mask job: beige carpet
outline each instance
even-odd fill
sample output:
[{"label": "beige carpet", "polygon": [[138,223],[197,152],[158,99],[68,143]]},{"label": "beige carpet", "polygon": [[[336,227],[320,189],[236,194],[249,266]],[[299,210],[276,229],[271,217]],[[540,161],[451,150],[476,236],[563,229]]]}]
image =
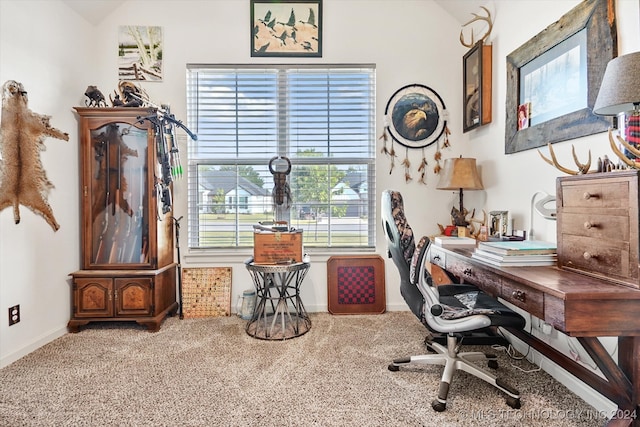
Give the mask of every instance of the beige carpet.
[{"label": "beige carpet", "polygon": [[311,314],[313,325],[306,335],[287,341],[271,342],[250,338],[244,331],[245,322],[235,316],[204,319],[167,319],[158,333],[150,333],[135,324],[92,324],[75,334],[68,334],[0,370],[0,426],[412,426],[601,426],[605,421],[597,412],[544,372],[525,373],[512,367],[510,362],[528,370],[535,367],[525,361],[511,362],[504,353],[499,351],[500,375],[521,390],[522,409],[516,411],[507,406],[502,395],[485,383],[464,373],[457,374],[451,387],[447,412],[433,412],[430,403],[437,393],[441,368],[436,366],[417,372],[390,372],[386,365],[394,358],[423,353],[424,328],[410,312],[394,312],[378,315],[334,316],[324,313]]}]

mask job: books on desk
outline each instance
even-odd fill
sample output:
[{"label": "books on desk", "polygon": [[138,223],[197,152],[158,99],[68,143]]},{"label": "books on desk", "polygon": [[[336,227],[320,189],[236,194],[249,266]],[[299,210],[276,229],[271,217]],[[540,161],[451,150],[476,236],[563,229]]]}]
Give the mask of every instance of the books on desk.
[{"label": "books on desk", "polygon": [[477,249],[501,255],[513,255],[517,256],[528,255],[543,255],[556,254],[557,250],[557,245],[555,243],[533,240],[526,240],[522,241],[502,241],[480,242]]},{"label": "books on desk", "polygon": [[472,255],[473,258],[491,265],[502,267],[541,266],[551,266],[556,265],[557,261],[556,244],[547,242],[537,241],[516,241],[511,242],[480,242],[477,248]]},{"label": "books on desk", "polygon": [[441,247],[448,248],[476,248],[476,239],[468,237],[446,236],[436,236],[434,239],[434,244]]}]

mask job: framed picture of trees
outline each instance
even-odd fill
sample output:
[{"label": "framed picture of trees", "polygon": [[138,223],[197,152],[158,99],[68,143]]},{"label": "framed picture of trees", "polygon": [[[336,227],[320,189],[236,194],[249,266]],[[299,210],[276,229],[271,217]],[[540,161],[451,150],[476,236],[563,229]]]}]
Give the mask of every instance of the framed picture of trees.
[{"label": "framed picture of trees", "polygon": [[120,26],[118,36],[118,72],[120,80],[129,80],[162,81],[163,77],[163,46],[162,27],[156,26]]}]

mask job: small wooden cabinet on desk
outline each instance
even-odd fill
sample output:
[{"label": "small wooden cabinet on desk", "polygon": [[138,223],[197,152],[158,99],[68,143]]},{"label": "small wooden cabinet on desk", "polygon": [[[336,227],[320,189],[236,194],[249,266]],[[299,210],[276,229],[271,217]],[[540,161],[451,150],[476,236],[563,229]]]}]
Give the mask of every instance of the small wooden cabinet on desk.
[{"label": "small wooden cabinet on desk", "polygon": [[639,172],[634,170],[561,177],[557,179],[556,191],[557,195],[557,225],[558,263],[561,268],[582,273],[605,280],[640,289],[639,262]]},{"label": "small wooden cabinet on desk", "polygon": [[81,215],[81,270],[73,272],[72,316],[67,326],[71,332],[77,332],[80,326],[97,321],[133,321],[146,326],[151,331],[157,331],[164,318],[177,310],[176,291],[176,265],[174,261],[173,226],[170,212],[165,215],[157,202],[155,172],[157,163],[153,128],[148,121],[139,122],[139,118],[156,113],[152,108],[83,108],[77,107],[80,125]]}]

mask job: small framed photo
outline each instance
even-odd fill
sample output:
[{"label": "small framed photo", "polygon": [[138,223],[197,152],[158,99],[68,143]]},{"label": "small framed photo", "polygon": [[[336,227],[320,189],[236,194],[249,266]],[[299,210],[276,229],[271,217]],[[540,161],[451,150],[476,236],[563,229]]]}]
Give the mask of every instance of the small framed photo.
[{"label": "small framed photo", "polygon": [[251,57],[322,57],[322,0],[250,0],[251,39]]},{"label": "small framed photo", "polygon": [[507,235],[508,231],[508,211],[490,211],[490,226],[489,235],[492,237],[502,237]]},{"label": "small framed photo", "polygon": [[531,103],[524,103],[518,106],[518,130],[520,130],[528,128],[530,124],[531,108]]}]

